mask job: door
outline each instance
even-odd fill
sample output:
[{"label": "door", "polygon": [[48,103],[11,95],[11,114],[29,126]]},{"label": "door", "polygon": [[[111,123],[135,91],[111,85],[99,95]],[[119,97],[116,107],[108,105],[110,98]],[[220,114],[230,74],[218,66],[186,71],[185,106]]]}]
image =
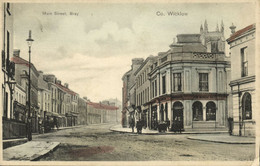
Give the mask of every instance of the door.
[{"label": "door", "polygon": [[152,111],[151,116],[151,128],[153,129],[157,129],[157,106],[153,106],[151,110]]},{"label": "door", "polygon": [[183,106],[181,102],[175,102],[173,105],[173,110],[172,129],[173,131],[177,131],[182,130],[183,132]]}]

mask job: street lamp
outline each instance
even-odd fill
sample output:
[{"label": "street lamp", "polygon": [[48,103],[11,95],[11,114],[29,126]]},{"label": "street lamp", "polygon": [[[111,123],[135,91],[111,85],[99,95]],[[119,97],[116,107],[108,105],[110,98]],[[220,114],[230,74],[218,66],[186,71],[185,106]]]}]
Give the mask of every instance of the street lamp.
[{"label": "street lamp", "polygon": [[29,106],[28,114],[27,123],[28,127],[27,130],[28,134],[27,132],[28,136],[28,141],[31,141],[32,139],[31,122],[31,100],[30,96],[31,90],[31,50],[32,42],[34,41],[31,37],[31,30],[29,30],[29,38],[26,40],[28,44],[29,50],[29,66],[28,64],[29,70],[29,76],[28,80],[29,78],[28,82],[29,80],[28,95],[28,108]]}]

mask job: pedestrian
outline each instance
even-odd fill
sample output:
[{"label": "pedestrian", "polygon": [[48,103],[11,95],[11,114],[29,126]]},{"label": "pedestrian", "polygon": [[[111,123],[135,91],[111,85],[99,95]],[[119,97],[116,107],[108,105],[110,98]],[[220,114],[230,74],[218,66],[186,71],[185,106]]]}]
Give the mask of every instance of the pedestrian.
[{"label": "pedestrian", "polygon": [[142,121],[137,121],[136,126],[138,135],[139,134],[143,133],[142,132]]},{"label": "pedestrian", "polygon": [[132,133],[134,133],[135,121],[132,117],[131,122]]},{"label": "pedestrian", "polygon": [[43,133],[42,130],[42,121],[43,120],[39,119],[38,128],[39,126],[39,133],[42,134]]},{"label": "pedestrian", "polygon": [[229,129],[229,134],[232,135],[233,129],[233,118],[229,117],[228,119]]}]

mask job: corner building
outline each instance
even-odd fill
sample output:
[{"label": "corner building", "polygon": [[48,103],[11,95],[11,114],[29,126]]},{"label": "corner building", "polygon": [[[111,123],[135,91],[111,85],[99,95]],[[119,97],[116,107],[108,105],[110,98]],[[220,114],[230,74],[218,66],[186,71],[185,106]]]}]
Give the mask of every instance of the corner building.
[{"label": "corner building", "polygon": [[[147,75],[151,85],[146,87],[150,87],[150,94],[146,96],[145,91],[143,95],[137,94],[137,103],[143,108],[149,107],[149,112],[147,118],[147,124],[150,129],[157,129],[158,123],[170,121],[170,128],[174,128],[175,121],[179,119],[182,123],[181,128],[184,130],[201,130],[208,129],[216,130],[216,128],[221,129],[226,129],[228,113],[227,111],[230,68],[230,63],[229,58],[226,57],[224,52],[225,48],[224,29],[223,23],[222,22],[220,31],[216,26],[216,31],[209,32],[207,23],[205,20],[204,29],[201,25],[200,34],[181,34],[177,35],[177,42],[174,41],[167,52],[162,52],[153,60]],[[147,82],[140,80],[141,84]],[[139,90],[137,87],[137,93]]]}]

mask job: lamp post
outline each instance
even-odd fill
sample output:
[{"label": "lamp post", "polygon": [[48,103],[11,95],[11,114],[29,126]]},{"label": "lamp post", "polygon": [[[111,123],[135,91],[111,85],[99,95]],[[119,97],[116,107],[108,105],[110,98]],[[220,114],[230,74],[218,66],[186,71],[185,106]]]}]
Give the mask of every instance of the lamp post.
[{"label": "lamp post", "polygon": [[29,108],[28,113],[27,123],[28,127],[27,130],[28,134],[27,132],[28,136],[28,141],[31,141],[32,139],[31,122],[31,99],[30,97],[31,93],[30,95],[31,91],[31,50],[32,42],[34,41],[31,37],[31,30],[29,30],[29,38],[26,40],[28,44],[29,50],[29,66],[28,64],[29,70],[29,75],[28,82],[29,80],[28,95],[28,104]]}]

